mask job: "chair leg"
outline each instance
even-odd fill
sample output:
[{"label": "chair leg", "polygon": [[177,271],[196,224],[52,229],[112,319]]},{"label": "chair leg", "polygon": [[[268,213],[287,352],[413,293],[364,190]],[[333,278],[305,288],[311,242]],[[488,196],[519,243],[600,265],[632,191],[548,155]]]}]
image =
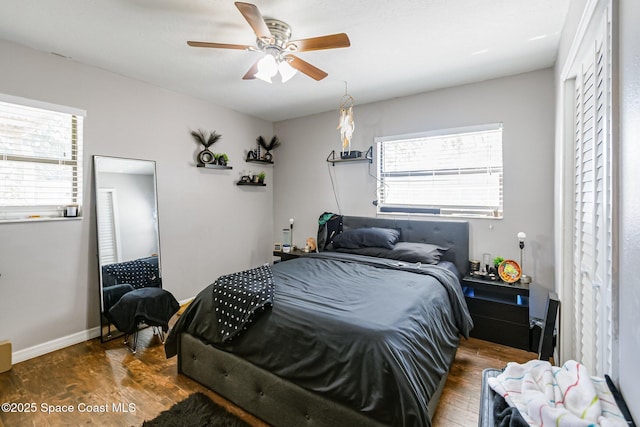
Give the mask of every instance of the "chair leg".
[{"label": "chair leg", "polygon": [[136,329],[136,331],[132,334],[133,336],[133,342],[131,346],[129,343],[129,337],[132,335],[125,335],[125,338],[124,343],[130,351],[134,354],[136,354],[137,348],[138,333],[138,329]]},{"label": "chair leg", "polygon": [[163,330],[161,326],[153,326],[153,331],[154,335],[157,335],[163,345],[165,342],[165,335]]},{"label": "chair leg", "polygon": [[[139,324],[138,327],[133,334],[125,334],[124,339],[124,343],[130,351],[134,354],[136,354],[137,348],[138,335],[140,326]],[[163,330],[162,326],[152,326],[153,335],[157,335],[162,344],[166,343],[165,342],[166,335]],[[129,340],[133,336],[133,343],[130,343]]]}]

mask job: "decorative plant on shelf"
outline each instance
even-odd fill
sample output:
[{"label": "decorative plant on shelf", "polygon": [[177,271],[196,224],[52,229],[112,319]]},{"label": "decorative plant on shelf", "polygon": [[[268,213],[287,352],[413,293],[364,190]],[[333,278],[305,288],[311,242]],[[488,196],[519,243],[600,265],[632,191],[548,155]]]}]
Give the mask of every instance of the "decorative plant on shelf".
[{"label": "decorative plant on shelf", "polygon": [[[261,157],[265,160],[272,162],[273,157],[270,151],[278,147],[281,143],[277,135],[274,135],[268,143],[263,136],[259,136],[256,140],[258,144],[262,148],[267,152]],[[258,158],[260,157],[258,153]]]},{"label": "decorative plant on shelf", "polygon": [[258,175],[258,182],[263,184],[266,177],[266,176],[265,172],[260,172]]},{"label": "decorative plant on shelf", "polygon": [[496,273],[500,265],[505,259],[502,257],[498,256],[493,259],[493,262]]},{"label": "decorative plant on shelf", "polygon": [[199,153],[197,157],[200,164],[215,164],[216,158],[214,154],[208,149],[221,138],[221,134],[217,134],[215,130],[213,132],[209,133],[201,129],[197,131],[191,131],[192,136],[196,142],[203,145],[204,149]]},{"label": "decorative plant on shelf", "polygon": [[222,166],[226,166],[229,160],[228,155],[225,153],[219,153],[221,154],[216,154],[216,158],[217,164]]}]

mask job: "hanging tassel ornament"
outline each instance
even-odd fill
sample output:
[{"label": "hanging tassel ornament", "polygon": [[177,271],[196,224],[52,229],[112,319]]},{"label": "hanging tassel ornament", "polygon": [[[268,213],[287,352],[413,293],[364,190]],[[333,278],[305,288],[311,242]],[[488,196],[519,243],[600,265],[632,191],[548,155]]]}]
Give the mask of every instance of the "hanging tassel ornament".
[{"label": "hanging tassel ornament", "polygon": [[354,101],[347,91],[347,84],[345,81],[345,94],[341,100],[339,112],[339,121],[337,129],[339,130],[342,144],[342,151],[348,153],[351,151],[350,144],[355,127],[353,116],[353,107]]}]

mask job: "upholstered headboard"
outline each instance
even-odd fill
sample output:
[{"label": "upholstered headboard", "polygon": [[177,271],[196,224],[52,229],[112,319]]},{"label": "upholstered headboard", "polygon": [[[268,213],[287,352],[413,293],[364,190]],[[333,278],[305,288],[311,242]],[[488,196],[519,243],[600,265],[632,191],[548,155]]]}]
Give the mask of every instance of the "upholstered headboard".
[{"label": "upholstered headboard", "polygon": [[434,244],[448,248],[442,259],[454,263],[462,276],[468,272],[469,248],[469,225],[467,221],[443,220],[438,221],[376,218],[351,216],[343,216],[342,227],[344,231],[357,228],[368,227],[380,227],[400,230],[400,241]]}]

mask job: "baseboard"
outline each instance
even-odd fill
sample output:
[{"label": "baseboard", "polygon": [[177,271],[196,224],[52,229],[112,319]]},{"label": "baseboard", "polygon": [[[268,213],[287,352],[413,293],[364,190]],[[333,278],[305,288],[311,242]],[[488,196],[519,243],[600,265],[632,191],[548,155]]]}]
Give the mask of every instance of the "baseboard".
[{"label": "baseboard", "polygon": [[[95,327],[90,329],[59,338],[21,350],[12,353],[12,363],[15,364],[70,346],[95,338],[100,337],[100,327]],[[181,306],[191,302],[194,298],[188,298],[179,302]]]},{"label": "baseboard", "polygon": [[24,349],[12,353],[12,357],[13,365],[54,351],[73,345],[95,338],[100,336],[100,327],[96,327],[59,338]]}]

